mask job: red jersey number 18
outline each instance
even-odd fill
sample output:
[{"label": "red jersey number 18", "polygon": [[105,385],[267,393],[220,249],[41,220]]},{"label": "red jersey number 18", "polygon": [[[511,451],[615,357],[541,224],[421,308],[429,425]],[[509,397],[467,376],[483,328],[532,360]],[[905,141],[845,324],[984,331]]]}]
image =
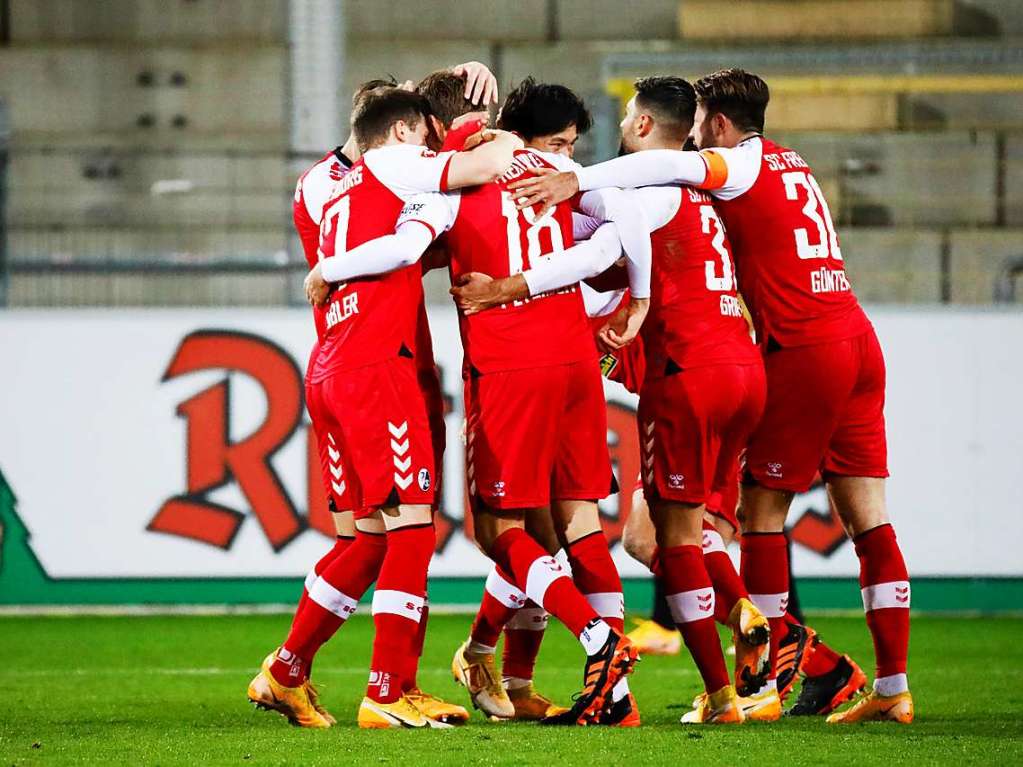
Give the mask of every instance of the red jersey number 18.
[{"label": "red jersey number 18", "polygon": [[[555,208],[551,208],[538,218],[530,207],[518,211],[509,191],[501,191],[502,213],[507,223],[506,229],[508,242],[509,276],[520,273],[531,266],[534,259],[546,254],[541,252],[540,234],[543,229],[548,229],[551,242],[551,249],[548,253],[564,250],[564,242],[558,221],[554,217]],[[522,224],[526,224],[526,252],[523,254],[522,239]]]}]

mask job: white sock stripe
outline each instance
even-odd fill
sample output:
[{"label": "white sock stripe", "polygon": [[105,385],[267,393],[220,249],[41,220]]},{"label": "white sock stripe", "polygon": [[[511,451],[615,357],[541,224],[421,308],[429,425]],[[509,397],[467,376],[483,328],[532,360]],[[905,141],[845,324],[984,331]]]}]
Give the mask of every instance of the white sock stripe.
[{"label": "white sock stripe", "polygon": [[886,697],[896,695],[909,690],[907,674],[901,673],[883,677],[879,677],[874,680],[873,689],[878,693]]},{"label": "white sock stripe", "polygon": [[911,592],[909,581],[892,581],[892,582],[877,584],[861,589],[864,611],[867,612],[878,609],[895,608],[910,608]]},{"label": "white sock stripe", "polygon": [[702,547],[704,554],[716,552],[726,552],[726,548],[722,537],[716,530],[703,530],[703,536]]},{"label": "white sock stripe", "polygon": [[418,623],[421,617],[423,607],[425,602],[424,598],[410,593],[393,590],[378,590],[374,594],[372,605],[372,614],[394,614],[408,619]]},{"label": "white sock stripe", "polygon": [[678,624],[689,623],[708,618],[713,619],[715,604],[714,592],[712,588],[701,588],[667,596],[667,601],[674,621]]},{"label": "white sock stripe", "polygon": [[311,569],[307,574],[304,582],[304,586],[307,593],[311,591],[313,585],[319,577],[315,571],[315,569]]},{"label": "white sock stripe", "polygon": [[550,555],[538,558],[531,564],[527,573],[526,586],[525,590],[528,597],[539,605],[544,606],[544,599],[547,591],[551,584],[559,578],[568,577],[564,568]]},{"label": "white sock stripe", "polygon": [[309,597],[320,606],[345,620],[355,614],[357,607],[358,601],[338,590],[321,576],[317,578],[308,590]]},{"label": "white sock stripe", "polygon": [[520,630],[543,631],[547,628],[549,617],[547,611],[542,608],[520,608],[506,625],[507,629]]},{"label": "white sock stripe", "polygon": [[787,590],[786,592],[767,594],[750,594],[750,599],[766,618],[781,618],[787,613],[789,597]]},{"label": "white sock stripe", "polygon": [[601,618],[624,618],[624,595],[620,592],[604,592],[602,593],[595,593],[585,594],[586,598],[590,605]]},{"label": "white sock stripe", "polygon": [[509,608],[520,608],[528,600],[525,592],[506,580],[500,575],[495,567],[491,569],[486,581],[485,590],[500,603]]}]

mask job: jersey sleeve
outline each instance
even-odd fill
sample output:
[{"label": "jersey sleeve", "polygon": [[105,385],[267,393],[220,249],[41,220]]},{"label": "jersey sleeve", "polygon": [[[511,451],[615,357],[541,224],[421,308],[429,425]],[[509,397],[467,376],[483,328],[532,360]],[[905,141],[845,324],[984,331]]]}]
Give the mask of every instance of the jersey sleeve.
[{"label": "jersey sleeve", "polygon": [[651,233],[667,225],[678,212],[681,202],[682,189],[676,186],[654,186],[631,190],[626,193],[639,207],[645,217]]},{"label": "jersey sleeve", "polygon": [[606,223],[596,230],[590,239],[553,254],[536,258],[531,268],[521,274],[532,296],[563,288],[600,274],[611,266],[621,254],[621,244],[615,224]]},{"label": "jersey sleeve", "polygon": [[396,230],[408,223],[418,223],[429,229],[434,240],[454,225],[461,197],[456,193],[444,194],[430,193],[416,195],[408,200],[399,215],[396,225]]},{"label": "jersey sleeve", "polygon": [[748,191],[756,181],[760,172],[762,157],[762,142],[758,139],[751,139],[733,148],[717,148],[702,150],[700,154],[707,166],[707,179],[698,187],[709,192],[718,199],[729,200],[734,199]]},{"label": "jersey sleeve", "polygon": [[447,191],[447,180],[449,164],[455,152],[435,153],[425,147],[412,145],[402,145],[385,147],[368,152],[364,161],[374,175],[394,193],[402,199],[407,199],[415,195],[423,193]]},{"label": "jersey sleeve", "polygon": [[626,255],[630,292],[637,300],[650,297],[651,264],[652,254],[649,234],[651,229],[643,210],[633,199],[617,188],[605,188],[584,193],[579,200],[579,207],[582,212],[600,220],[616,223],[622,247]]},{"label": "jersey sleeve", "polygon": [[707,164],[699,152],[665,149],[636,152],[612,159],[599,164],[575,170],[581,192],[606,187],[634,188],[655,185],[678,184],[701,186],[707,178]]},{"label": "jersey sleeve", "polygon": [[584,240],[589,239],[592,235],[603,222],[603,221],[574,210],[572,214],[573,224],[573,241],[577,242]]}]

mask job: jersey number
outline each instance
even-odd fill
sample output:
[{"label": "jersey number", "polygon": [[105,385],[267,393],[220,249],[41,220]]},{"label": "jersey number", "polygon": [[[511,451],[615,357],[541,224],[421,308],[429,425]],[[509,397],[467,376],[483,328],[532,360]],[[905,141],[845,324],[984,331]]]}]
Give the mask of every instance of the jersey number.
[{"label": "jersey number", "polygon": [[725,234],[723,225],[712,205],[700,205],[700,212],[703,234],[711,234],[712,223],[714,228],[714,235],[710,244],[719,253],[722,270],[722,275],[717,275],[717,262],[711,260],[705,261],[705,273],[707,290],[720,292],[734,290],[737,286],[730,257],[725,247]]},{"label": "jersey number", "polygon": [[803,213],[817,228],[817,244],[811,244],[808,228],[799,228],[794,230],[794,234],[798,257],[804,259],[833,258],[837,260],[843,260],[827,202],[815,178],[803,171],[793,171],[782,174],[787,199],[796,201],[800,199],[800,188],[806,191],[806,202],[803,208]]},{"label": "jersey number", "polygon": [[[520,273],[531,265],[535,259],[541,256],[540,232],[546,228],[550,233],[551,243],[551,252],[564,251],[564,243],[560,226],[554,216],[554,208],[548,209],[543,215],[536,217],[531,208],[518,210],[509,192],[502,192],[502,213],[506,220],[509,261],[509,276]],[[521,237],[521,221],[526,223],[526,244],[527,248],[524,259]]]},{"label": "jersey number", "polygon": [[320,245],[317,250],[318,258],[321,262],[325,257],[322,247],[322,243],[333,239],[334,245],[334,255],[337,255],[339,242],[342,253],[347,249],[347,235],[350,213],[350,197],[346,195],[337,199],[329,208],[325,210],[322,218],[320,232]]}]

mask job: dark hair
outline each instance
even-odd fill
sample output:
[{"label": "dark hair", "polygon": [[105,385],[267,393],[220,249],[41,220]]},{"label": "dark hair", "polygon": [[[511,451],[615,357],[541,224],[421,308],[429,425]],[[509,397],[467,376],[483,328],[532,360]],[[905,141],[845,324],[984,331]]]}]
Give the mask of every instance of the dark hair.
[{"label": "dark hair", "polygon": [[352,117],[352,129],[360,151],[365,152],[385,141],[389,131],[396,122],[403,121],[413,129],[427,115],[428,105],[420,95],[395,87],[384,87],[374,89],[364,94],[354,109]]},{"label": "dark hair", "polygon": [[682,139],[689,134],[693,124],[696,105],[696,94],[692,85],[687,81],[679,77],[669,76],[657,76],[637,79],[634,84],[636,92],[636,103],[643,110],[649,112],[660,126],[674,134],[677,138]]},{"label": "dark hair", "polygon": [[416,90],[429,104],[430,113],[438,119],[446,128],[450,128],[453,121],[464,114],[485,109],[483,106],[475,106],[470,100],[465,98],[466,79],[465,75],[455,75],[449,70],[439,70],[429,74],[417,85]]},{"label": "dark hair", "polygon": [[765,113],[770,97],[769,89],[765,81],[758,76],[737,68],[716,71],[698,80],[695,85],[698,103],[704,106],[708,114],[720,113],[729,118],[738,130],[762,132],[764,128]]},{"label": "dark hair", "polygon": [[517,133],[528,140],[541,136],[556,134],[574,125],[580,135],[584,134],[592,127],[592,118],[582,99],[566,86],[556,84],[538,83],[532,77],[528,77],[508,94],[501,109],[497,124],[499,128]]},{"label": "dark hair", "polygon": [[398,84],[394,77],[372,79],[360,84],[353,94],[352,99],[352,104],[353,108],[357,106],[359,102],[368,92],[381,88],[396,87]]}]

